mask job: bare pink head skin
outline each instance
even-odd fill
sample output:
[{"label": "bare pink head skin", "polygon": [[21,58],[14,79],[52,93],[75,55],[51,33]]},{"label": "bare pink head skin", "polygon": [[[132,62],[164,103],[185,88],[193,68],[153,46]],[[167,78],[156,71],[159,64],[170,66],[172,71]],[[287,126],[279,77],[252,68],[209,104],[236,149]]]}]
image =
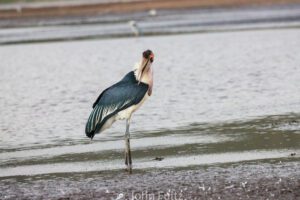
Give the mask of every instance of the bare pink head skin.
[{"label": "bare pink head skin", "polygon": [[148,94],[150,97],[152,93],[153,83],[153,73],[152,64],[154,61],[154,55],[152,51],[151,50],[147,50],[143,52],[142,60],[136,65],[135,74],[136,78],[139,83],[142,82],[149,85]]}]

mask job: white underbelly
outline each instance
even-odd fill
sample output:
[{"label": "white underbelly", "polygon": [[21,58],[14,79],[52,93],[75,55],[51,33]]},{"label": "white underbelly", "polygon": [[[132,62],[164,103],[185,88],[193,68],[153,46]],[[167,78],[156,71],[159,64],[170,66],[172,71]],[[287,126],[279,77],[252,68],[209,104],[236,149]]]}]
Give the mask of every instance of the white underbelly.
[{"label": "white underbelly", "polygon": [[148,97],[149,97],[147,93],[146,93],[144,97],[138,104],[131,106],[128,108],[119,112],[116,117],[117,121],[118,120],[130,119],[133,112],[135,112],[145,101]]}]

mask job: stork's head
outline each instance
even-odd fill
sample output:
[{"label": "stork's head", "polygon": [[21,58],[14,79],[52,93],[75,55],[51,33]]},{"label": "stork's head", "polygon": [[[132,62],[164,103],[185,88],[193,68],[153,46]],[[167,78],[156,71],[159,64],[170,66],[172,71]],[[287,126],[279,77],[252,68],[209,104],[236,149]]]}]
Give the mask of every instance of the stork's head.
[{"label": "stork's head", "polygon": [[154,60],[154,55],[152,51],[151,50],[147,50],[143,52],[143,59],[145,62],[149,60],[151,64]]},{"label": "stork's head", "polygon": [[154,55],[152,51],[150,50],[145,50],[142,55],[142,59],[140,63],[136,66],[136,76],[139,82],[141,82],[145,74],[148,73],[154,60]]}]

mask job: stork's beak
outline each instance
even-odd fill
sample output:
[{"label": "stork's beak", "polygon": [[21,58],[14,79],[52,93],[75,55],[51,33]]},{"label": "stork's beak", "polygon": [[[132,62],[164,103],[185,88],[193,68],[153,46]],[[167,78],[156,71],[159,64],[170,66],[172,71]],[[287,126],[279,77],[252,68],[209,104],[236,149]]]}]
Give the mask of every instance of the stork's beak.
[{"label": "stork's beak", "polygon": [[150,61],[151,64],[154,60],[154,55],[151,50],[147,50],[143,52],[143,62],[141,63],[144,63],[142,68],[139,72],[138,77],[138,84],[140,83],[144,72],[146,69]]}]

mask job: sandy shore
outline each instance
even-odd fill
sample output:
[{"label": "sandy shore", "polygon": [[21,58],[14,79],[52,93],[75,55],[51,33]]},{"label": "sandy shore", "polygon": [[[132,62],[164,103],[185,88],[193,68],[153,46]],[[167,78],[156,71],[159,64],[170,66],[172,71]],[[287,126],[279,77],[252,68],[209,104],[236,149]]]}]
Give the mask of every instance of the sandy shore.
[{"label": "sandy shore", "polygon": [[25,17],[42,17],[61,16],[96,15],[100,14],[117,13],[126,13],[130,12],[143,11],[153,9],[176,9],[197,8],[204,7],[202,8],[225,7],[239,6],[252,5],[265,5],[289,3],[299,3],[299,0],[268,0],[264,1],[258,0],[218,0],[214,1],[206,0],[166,0],[162,1],[158,0],[151,0],[147,1],[130,1],[122,2],[104,3],[94,3],[88,4],[83,2],[83,4],[79,4],[77,3],[73,5],[69,3],[64,5],[61,2],[56,5],[51,3],[51,6],[26,6],[25,3],[23,7],[16,4],[16,8],[5,9],[1,9],[0,15],[0,19],[14,18]]},{"label": "sandy shore", "polygon": [[135,199],[137,200],[142,199],[146,200],[151,199],[212,199],[277,199],[294,200],[300,198],[300,174],[298,162],[282,162],[277,160],[270,163],[251,162],[247,164],[237,163],[233,164],[198,167],[194,169],[159,169],[148,171],[134,171],[134,175],[129,175],[124,171],[120,170],[112,172],[97,172],[65,174],[54,174],[31,177],[12,177],[1,180],[1,187],[3,192],[0,194],[0,198],[9,199],[83,199]]}]

